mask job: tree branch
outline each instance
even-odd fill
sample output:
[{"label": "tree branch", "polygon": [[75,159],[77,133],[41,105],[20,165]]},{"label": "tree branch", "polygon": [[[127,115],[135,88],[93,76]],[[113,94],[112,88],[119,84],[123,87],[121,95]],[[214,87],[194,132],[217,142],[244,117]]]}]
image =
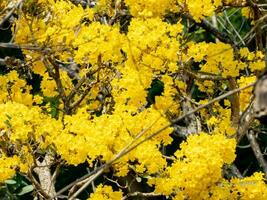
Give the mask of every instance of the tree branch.
[{"label": "tree branch", "polygon": [[135,193],[130,193],[123,197],[122,200],[125,200],[132,197],[145,197],[147,198],[158,197],[162,196],[162,194],[158,194],[153,192],[147,193],[137,192],[133,192]]},{"label": "tree branch", "polygon": [[255,135],[251,129],[247,134],[247,137],[251,145],[251,147],[258,162],[260,166],[263,170],[265,175],[265,178],[267,178],[267,163],[264,158],[262,153],[261,152],[260,147],[257,141],[256,140]]}]

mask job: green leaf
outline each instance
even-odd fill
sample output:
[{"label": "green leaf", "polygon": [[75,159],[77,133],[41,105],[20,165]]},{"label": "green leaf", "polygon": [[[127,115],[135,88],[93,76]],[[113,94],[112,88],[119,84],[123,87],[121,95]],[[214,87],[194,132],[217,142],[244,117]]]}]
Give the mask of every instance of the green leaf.
[{"label": "green leaf", "polygon": [[17,183],[15,180],[9,179],[4,181],[6,182],[5,183],[9,185],[13,185]]},{"label": "green leaf", "polygon": [[28,193],[32,192],[34,188],[32,185],[28,185],[22,188],[22,189],[17,195],[21,196]]},{"label": "green leaf", "polygon": [[4,123],[8,128],[11,128],[11,125],[9,120],[5,120]]},{"label": "green leaf", "polygon": [[12,118],[10,115],[6,114],[7,117],[10,121]]}]

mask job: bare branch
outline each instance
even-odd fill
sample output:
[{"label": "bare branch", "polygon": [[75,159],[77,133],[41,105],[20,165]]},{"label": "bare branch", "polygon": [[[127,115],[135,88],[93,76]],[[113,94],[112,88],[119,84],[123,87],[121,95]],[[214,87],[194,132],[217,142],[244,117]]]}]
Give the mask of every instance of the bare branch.
[{"label": "bare branch", "polygon": [[236,135],[237,141],[237,145],[243,137],[247,132],[251,124],[255,118],[254,107],[253,108],[254,102],[254,100],[252,100],[250,104],[242,114],[240,118],[238,127]]},{"label": "bare branch", "polygon": [[96,83],[98,82],[94,82],[92,83],[88,86],[86,88],[84,92],[83,90],[83,92],[77,100],[70,105],[70,109],[72,110],[79,106],[80,104],[86,96],[90,91],[92,87],[95,83]]},{"label": "bare branch", "polygon": [[27,176],[30,180],[33,185],[39,194],[45,198],[48,199],[50,198],[49,194],[46,193],[38,182],[34,177],[32,173],[32,168],[28,170],[28,174],[27,175],[29,176]]},{"label": "bare branch", "polygon": [[[231,118],[233,126],[236,127],[238,124],[239,120],[240,106],[239,99],[239,95],[240,94],[236,93],[234,94],[229,98],[231,103]],[[231,78],[228,79],[229,83],[229,87],[232,91],[233,90],[237,88],[237,84],[235,79],[231,77]]]},{"label": "bare branch", "polygon": [[263,156],[263,154],[261,152],[260,147],[255,137],[255,135],[251,129],[247,134],[247,137],[251,145],[251,147],[258,162],[260,166],[263,170],[265,175],[265,178],[267,178],[267,163]]},{"label": "bare branch", "polygon": [[162,194],[158,194],[153,192],[149,193],[135,192],[134,193],[130,193],[123,197],[122,200],[125,200],[132,197],[145,197],[149,198],[154,197],[158,197],[162,196]]},{"label": "bare branch", "polygon": [[199,73],[195,73],[186,69],[183,69],[183,73],[184,72],[190,76],[196,79],[203,80],[225,80],[228,79],[221,76],[209,74]]},{"label": "bare branch", "polygon": [[52,177],[50,170],[51,165],[54,159],[50,152],[45,155],[45,156],[43,161],[41,162],[37,161],[37,165],[34,169],[35,173],[38,175],[40,182],[41,187],[44,192],[48,194],[49,197],[56,195],[54,183]]}]

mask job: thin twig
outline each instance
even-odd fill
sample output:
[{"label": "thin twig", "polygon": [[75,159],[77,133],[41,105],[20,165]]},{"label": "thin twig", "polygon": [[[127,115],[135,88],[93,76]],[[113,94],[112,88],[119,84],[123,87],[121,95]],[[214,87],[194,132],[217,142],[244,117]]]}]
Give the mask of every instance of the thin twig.
[{"label": "thin twig", "polygon": [[235,28],[229,19],[229,18],[226,11],[224,11],[225,18],[228,23],[229,25],[230,23],[230,25],[237,36],[242,44],[245,45],[245,42],[244,41],[237,30]]},{"label": "thin twig", "polygon": [[184,72],[190,76],[191,76],[196,79],[201,80],[225,80],[228,79],[221,76],[209,74],[199,73],[195,73],[186,69],[183,69],[183,73]]},{"label": "thin twig", "polygon": [[106,168],[107,167],[100,169],[100,170],[90,177],[89,178],[87,182],[78,190],[69,198],[69,200],[73,200],[86,188],[90,185],[92,181],[94,181],[97,177],[103,173]]},{"label": "thin twig", "polygon": [[83,92],[77,100],[70,105],[70,110],[72,110],[79,106],[80,104],[86,96],[90,91],[93,86],[93,85],[97,83],[97,81],[90,83],[90,85],[86,87],[85,91],[83,91]]},{"label": "thin twig", "polygon": [[247,133],[247,137],[251,145],[251,147],[258,162],[260,166],[263,170],[265,175],[265,178],[267,178],[267,163],[265,159],[264,158],[263,154],[261,152],[260,147],[255,137],[255,135],[253,131],[251,130]]},{"label": "thin twig", "polygon": [[232,40],[231,39],[228,35],[220,31],[213,26],[210,22],[205,19],[204,19],[200,22],[196,22],[191,15],[185,13],[181,15],[191,21],[192,21],[197,25],[208,31],[210,33],[211,33],[217,38],[221,41],[225,43],[229,44],[234,47],[236,48],[237,46],[237,44]]},{"label": "thin twig", "polygon": [[149,193],[135,192],[134,193],[130,193],[123,197],[122,200],[125,200],[132,197],[145,197],[147,198],[158,197],[162,196],[162,194],[158,194],[153,192]]}]

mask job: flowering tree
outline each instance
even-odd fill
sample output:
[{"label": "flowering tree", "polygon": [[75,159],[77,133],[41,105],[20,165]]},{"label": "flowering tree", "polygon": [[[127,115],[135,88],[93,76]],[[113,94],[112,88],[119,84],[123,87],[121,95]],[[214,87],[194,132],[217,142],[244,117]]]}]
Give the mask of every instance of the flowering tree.
[{"label": "flowering tree", "polygon": [[1,0],[0,5],[0,66],[0,166],[1,198],[80,199],[176,199],[267,199],[267,187],[264,181],[267,177],[267,165],[265,158],[267,138],[264,134],[266,114],[266,102],[265,76],[258,78],[265,71],[266,65],[267,37],[266,33],[267,7],[266,1],[247,0],[97,0]]}]

